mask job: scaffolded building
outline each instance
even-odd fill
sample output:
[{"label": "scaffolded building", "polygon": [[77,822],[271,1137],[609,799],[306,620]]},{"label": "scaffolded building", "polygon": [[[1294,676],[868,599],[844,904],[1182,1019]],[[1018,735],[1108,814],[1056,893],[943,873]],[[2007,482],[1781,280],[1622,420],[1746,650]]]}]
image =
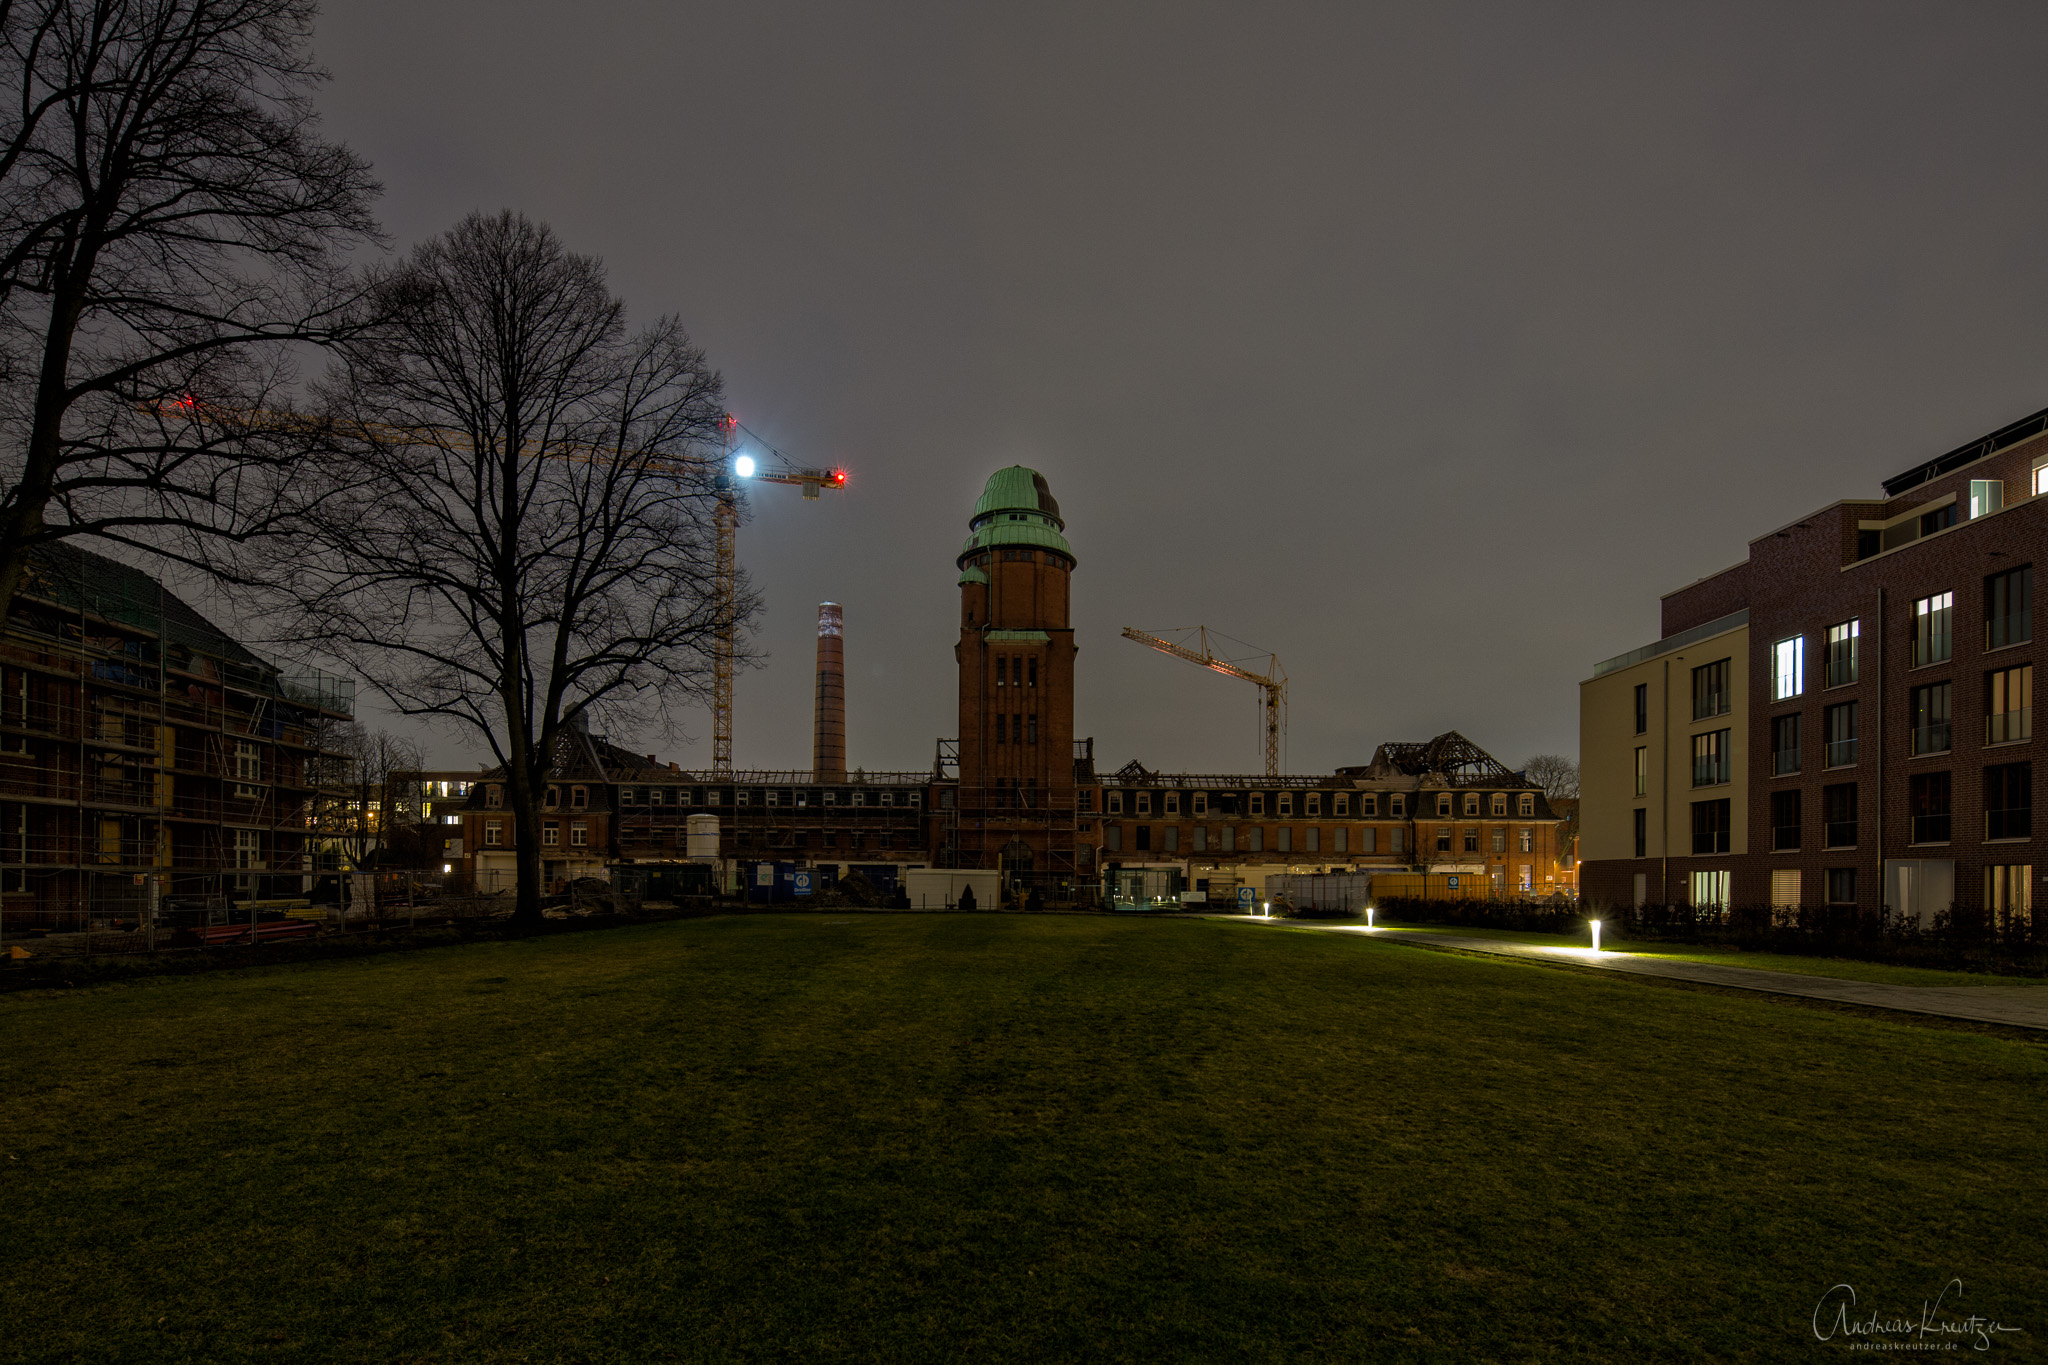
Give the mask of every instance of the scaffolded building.
[{"label": "scaffolded building", "polygon": [[352,720],[354,682],[315,671],[288,672],[260,658],[145,572],[60,543],[38,553],[0,636],[0,913],[7,926],[68,930],[153,921],[173,904],[206,911],[234,902],[306,896],[322,871],[314,834],[326,800],[337,790],[337,731]]}]

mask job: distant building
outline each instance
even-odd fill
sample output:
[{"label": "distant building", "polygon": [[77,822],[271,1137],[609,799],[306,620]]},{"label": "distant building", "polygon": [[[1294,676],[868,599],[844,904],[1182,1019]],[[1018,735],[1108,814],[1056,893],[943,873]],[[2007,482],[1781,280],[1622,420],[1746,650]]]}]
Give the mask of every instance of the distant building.
[{"label": "distant building", "polygon": [[305,897],[332,867],[314,848],[315,797],[330,787],[336,729],[351,720],[354,683],[315,671],[288,671],[257,657],[147,573],[60,542],[39,551],[0,637],[0,912],[9,926],[78,927],[108,921],[140,921],[171,898],[193,902]]},{"label": "distant building", "polygon": [[1734,905],[1851,910],[1927,924],[1944,912],[2028,924],[2042,858],[2032,813],[2036,773],[2031,701],[2038,644],[2033,633],[2033,560],[2048,534],[2048,412],[2041,412],[1885,480],[1882,497],[1838,502],[1751,541],[1745,561],[1664,597],[1662,639],[1600,664],[1582,687],[1583,893],[1611,905],[1688,904],[1706,912]]},{"label": "distant building", "polygon": [[[570,727],[560,736],[543,804],[541,853],[545,878],[553,884],[623,866],[655,867],[686,859],[689,816],[716,817],[720,875],[731,889],[751,864],[798,863],[837,873],[857,867],[884,884],[911,868],[994,870],[1011,894],[1041,893],[1046,899],[1151,898],[1184,890],[1264,889],[1265,877],[1296,872],[1378,870],[1472,876],[1500,896],[1551,895],[1572,885],[1569,851],[1557,838],[1561,818],[1538,787],[1453,731],[1426,742],[1381,745],[1370,765],[1305,776],[1174,775],[1133,762],[1107,777],[1095,771],[1093,739],[1075,739],[1071,584],[1076,562],[1057,503],[1042,475],[1017,465],[992,474],[969,517],[969,535],[957,558],[957,736],[939,739],[933,767],[925,772],[859,772],[822,782],[812,772],[686,772]],[[461,867],[481,889],[509,889],[514,882],[513,828],[501,781],[485,773],[464,810]]]}]

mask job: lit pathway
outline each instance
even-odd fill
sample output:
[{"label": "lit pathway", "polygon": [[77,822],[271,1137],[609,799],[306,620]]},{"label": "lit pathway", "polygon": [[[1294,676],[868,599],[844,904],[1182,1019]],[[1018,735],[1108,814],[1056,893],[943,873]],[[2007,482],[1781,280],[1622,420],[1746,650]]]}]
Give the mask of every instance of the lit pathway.
[{"label": "lit pathway", "polygon": [[1347,925],[1319,925],[1306,921],[1223,915],[1208,918],[1353,935],[1433,949],[1477,953],[1671,979],[1890,1010],[1932,1015],[2048,1031],[2048,985],[2010,986],[1902,986],[1604,951],[1596,954],[1588,948],[1543,946],[1509,941]]}]

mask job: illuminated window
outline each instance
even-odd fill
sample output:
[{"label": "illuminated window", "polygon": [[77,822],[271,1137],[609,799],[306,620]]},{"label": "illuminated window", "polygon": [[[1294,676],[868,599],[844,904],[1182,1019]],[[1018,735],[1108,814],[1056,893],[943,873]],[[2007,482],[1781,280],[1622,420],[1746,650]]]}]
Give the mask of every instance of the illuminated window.
[{"label": "illuminated window", "polygon": [[1786,700],[1803,694],[1804,686],[1803,671],[1804,655],[1802,634],[1775,642],[1770,648],[1772,672],[1773,701]]}]

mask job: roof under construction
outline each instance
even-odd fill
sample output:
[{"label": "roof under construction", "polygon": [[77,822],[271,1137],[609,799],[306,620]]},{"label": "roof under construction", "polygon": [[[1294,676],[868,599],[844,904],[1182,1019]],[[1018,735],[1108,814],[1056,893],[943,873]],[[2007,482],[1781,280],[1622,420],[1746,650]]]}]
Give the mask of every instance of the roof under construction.
[{"label": "roof under construction", "polygon": [[1338,769],[1340,775],[1370,778],[1415,777],[1435,780],[1449,786],[1535,787],[1525,774],[1511,771],[1474,743],[1452,730],[1425,742],[1396,742],[1380,744],[1370,765]]}]

